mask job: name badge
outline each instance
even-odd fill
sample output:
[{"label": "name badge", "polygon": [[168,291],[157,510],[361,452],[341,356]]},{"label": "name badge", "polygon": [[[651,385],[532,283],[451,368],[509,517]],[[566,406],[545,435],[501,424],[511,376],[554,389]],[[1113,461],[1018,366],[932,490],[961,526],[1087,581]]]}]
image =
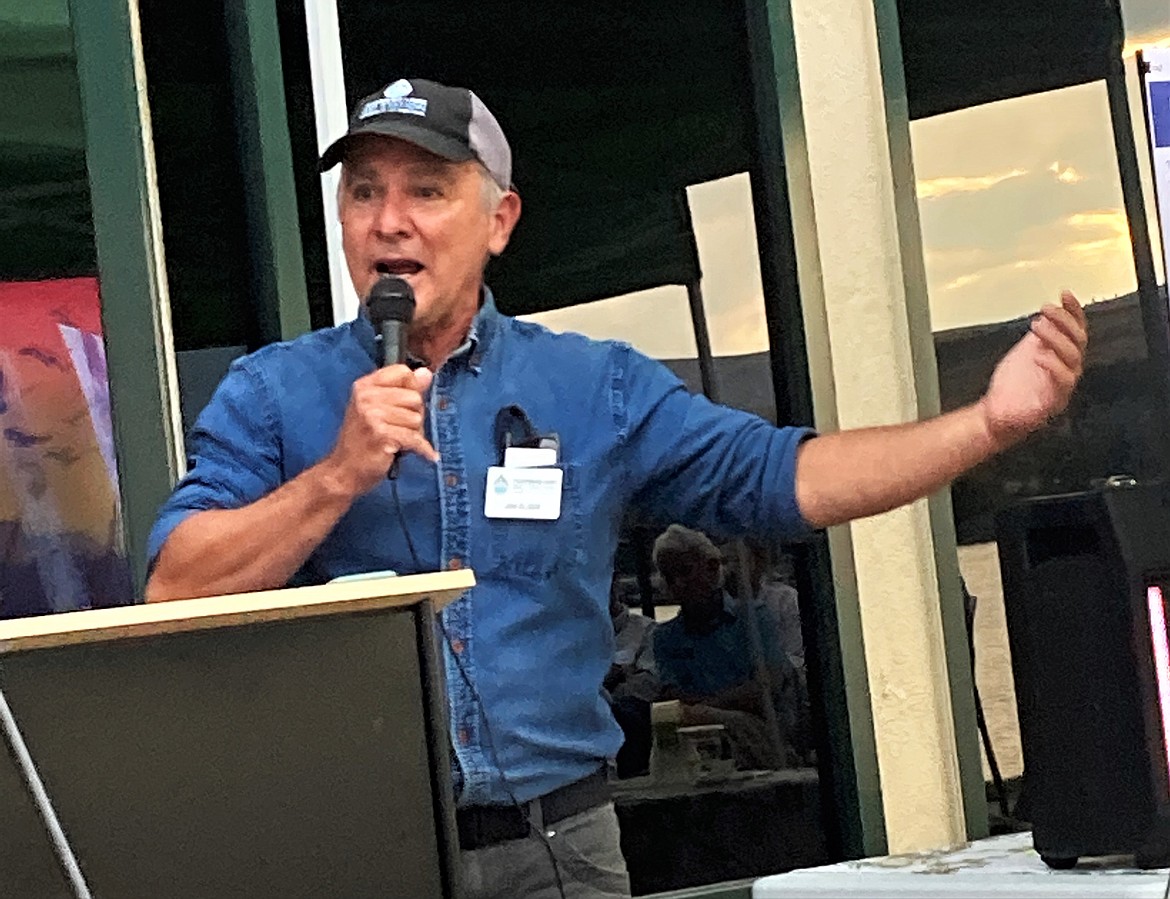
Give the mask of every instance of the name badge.
[{"label": "name badge", "polygon": [[521,468],[489,467],[487,477],[484,514],[487,518],[510,519],[555,520],[560,517],[563,480],[563,470],[558,468]]},{"label": "name badge", "polygon": [[558,460],[556,448],[532,448],[513,446],[506,448],[504,456],[504,468],[525,468],[555,466]]}]

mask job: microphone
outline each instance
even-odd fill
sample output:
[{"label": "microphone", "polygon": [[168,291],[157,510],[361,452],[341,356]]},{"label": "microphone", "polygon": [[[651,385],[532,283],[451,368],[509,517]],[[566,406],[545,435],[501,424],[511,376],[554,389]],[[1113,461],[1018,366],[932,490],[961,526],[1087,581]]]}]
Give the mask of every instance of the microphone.
[{"label": "microphone", "polygon": [[384,274],[374,283],[367,300],[367,308],[380,350],[378,362],[380,367],[405,363],[407,349],[406,342],[407,330],[413,318],[416,303],[413,290],[407,281],[394,275]]},{"label": "microphone", "polygon": [[[413,318],[416,303],[413,290],[406,280],[384,272],[373,286],[367,299],[367,308],[379,348],[378,361],[379,367],[405,363],[407,356],[407,330]],[[388,479],[396,479],[400,454],[395,456],[388,472]]]}]

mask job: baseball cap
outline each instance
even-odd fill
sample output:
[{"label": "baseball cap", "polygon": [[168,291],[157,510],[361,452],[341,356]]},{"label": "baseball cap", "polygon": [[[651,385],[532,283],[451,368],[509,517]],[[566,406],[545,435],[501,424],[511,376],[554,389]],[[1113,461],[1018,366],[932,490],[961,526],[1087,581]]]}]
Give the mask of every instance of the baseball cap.
[{"label": "baseball cap", "polygon": [[466,88],[450,87],[428,80],[400,78],[383,89],[361,100],[354,109],[347,133],[329,146],[321,156],[319,167],[323,173],[343,160],[349,143],[355,136],[365,134],[383,135],[404,140],[445,159],[456,162],[478,160],[501,188],[511,188],[512,160],[510,147],[496,118],[476,94]]}]

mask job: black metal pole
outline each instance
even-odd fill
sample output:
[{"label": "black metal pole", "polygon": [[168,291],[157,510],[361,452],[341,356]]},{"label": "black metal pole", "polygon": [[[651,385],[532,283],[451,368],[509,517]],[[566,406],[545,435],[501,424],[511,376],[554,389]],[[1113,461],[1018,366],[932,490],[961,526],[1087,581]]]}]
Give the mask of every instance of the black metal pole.
[{"label": "black metal pole", "polygon": [[654,535],[651,530],[641,525],[635,525],[630,532],[635,564],[635,570],[641,598],[641,613],[654,621],[656,614],[653,584],[653,567],[652,562]]},{"label": "black metal pole", "polygon": [[696,343],[702,389],[707,398],[714,402],[719,402],[719,398],[714,366],[714,359],[711,347],[709,331],[705,314],[701,284],[696,280],[686,285]]}]

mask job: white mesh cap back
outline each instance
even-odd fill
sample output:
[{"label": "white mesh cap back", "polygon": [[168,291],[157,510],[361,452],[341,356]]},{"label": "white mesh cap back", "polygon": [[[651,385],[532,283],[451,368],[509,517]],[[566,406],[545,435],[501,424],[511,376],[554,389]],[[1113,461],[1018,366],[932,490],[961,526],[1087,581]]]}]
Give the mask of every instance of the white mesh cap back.
[{"label": "white mesh cap back", "polygon": [[512,156],[510,147],[496,118],[475,93],[469,91],[471,102],[471,116],[468,127],[468,135],[471,148],[497,183],[504,189],[510,189],[512,185]]}]

